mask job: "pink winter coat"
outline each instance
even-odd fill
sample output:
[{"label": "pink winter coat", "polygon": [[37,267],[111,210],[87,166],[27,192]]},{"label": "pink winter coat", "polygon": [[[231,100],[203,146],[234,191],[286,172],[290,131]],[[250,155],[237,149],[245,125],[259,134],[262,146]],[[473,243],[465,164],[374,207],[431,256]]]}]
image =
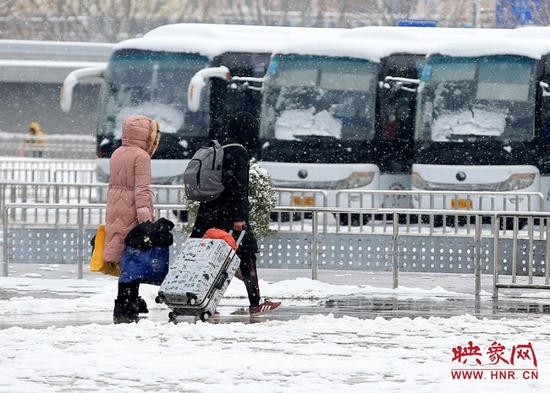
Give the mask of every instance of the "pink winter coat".
[{"label": "pink winter coat", "polygon": [[122,145],[112,155],[110,162],[110,175],[107,199],[106,220],[106,234],[104,256],[106,262],[119,262],[125,246],[124,241],[130,230],[138,224],[148,220],[153,221],[153,207],[150,189],[151,167],[151,161],[150,154],[154,154],[155,143],[158,143],[158,126],[156,122],[144,116],[128,116],[122,126]]}]

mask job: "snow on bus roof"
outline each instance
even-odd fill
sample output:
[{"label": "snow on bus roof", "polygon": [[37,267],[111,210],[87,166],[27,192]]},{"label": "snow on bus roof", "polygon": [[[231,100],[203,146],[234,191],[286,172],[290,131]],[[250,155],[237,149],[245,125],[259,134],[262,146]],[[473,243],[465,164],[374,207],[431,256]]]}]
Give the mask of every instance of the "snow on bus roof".
[{"label": "snow on bus roof", "polygon": [[399,53],[420,54],[426,54],[433,51],[437,42],[444,42],[462,37],[496,37],[503,34],[503,30],[499,29],[447,28],[439,28],[383,26],[369,26],[345,30],[334,36],[325,38],[321,41],[312,39],[285,43],[275,49],[274,53],[283,54],[315,55],[337,57],[351,57],[362,58],[377,62],[384,57]]},{"label": "snow on bus roof", "polygon": [[310,55],[336,57],[343,57],[360,58],[375,62],[379,62],[383,58],[393,54],[404,53],[424,55],[430,51],[432,44],[425,42],[369,37],[371,38],[347,37],[342,36],[338,37],[328,37],[322,40],[312,39],[289,42],[276,48],[272,54],[281,54]]},{"label": "snow on bus roof", "polygon": [[398,26],[368,26],[351,29],[340,34],[343,37],[354,37],[361,38],[366,37],[381,38],[412,41],[410,40],[434,40],[438,41],[447,40],[454,37],[458,37],[477,36],[481,35],[486,36],[495,36],[502,35],[504,30],[500,29],[461,28],[420,27]]},{"label": "snow on bus roof", "polygon": [[149,32],[142,37],[121,42],[115,46],[114,50],[127,49],[137,49],[155,51],[162,51],[192,53],[197,53],[212,58],[226,52],[271,53],[274,47],[284,42],[306,37],[324,37],[338,34],[344,29],[318,28],[284,27],[241,25],[191,24],[174,24],[159,27]]},{"label": "snow on bus roof", "polygon": [[527,40],[508,36],[502,36],[498,37],[471,37],[459,39],[437,44],[430,54],[438,54],[456,57],[472,57],[498,55],[513,55],[529,57],[535,59],[539,59],[544,55],[550,53],[550,40],[536,39],[531,39]]},{"label": "snow on bus roof", "polygon": [[504,35],[507,37],[518,38],[550,39],[550,27],[546,26],[529,26],[525,27],[521,27],[514,29],[508,29]]}]

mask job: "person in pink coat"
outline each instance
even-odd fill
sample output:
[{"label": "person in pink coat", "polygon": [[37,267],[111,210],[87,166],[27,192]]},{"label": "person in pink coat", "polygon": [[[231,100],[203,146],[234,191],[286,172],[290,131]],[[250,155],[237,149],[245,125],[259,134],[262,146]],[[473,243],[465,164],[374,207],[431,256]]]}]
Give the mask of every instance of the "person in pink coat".
[{"label": "person in pink coat", "polygon": [[[127,235],[135,226],[148,221],[154,221],[154,213],[150,189],[151,171],[151,158],[158,146],[160,135],[159,127],[157,122],[145,116],[137,115],[127,117],[124,121],[122,127],[122,144],[112,155],[110,161],[110,177],[107,198],[106,221],[106,233],[104,253],[104,258],[107,263],[119,263],[125,247],[125,239]],[[131,322],[137,321],[139,312],[147,312],[147,307],[144,301],[139,296],[139,284],[126,284],[118,282],[118,292],[113,313],[114,323]]]}]

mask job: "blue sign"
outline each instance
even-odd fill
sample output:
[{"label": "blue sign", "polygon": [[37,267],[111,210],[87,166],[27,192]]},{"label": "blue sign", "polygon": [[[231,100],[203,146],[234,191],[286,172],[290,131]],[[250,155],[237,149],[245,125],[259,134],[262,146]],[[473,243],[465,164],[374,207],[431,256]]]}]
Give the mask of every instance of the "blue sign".
[{"label": "blue sign", "polygon": [[498,0],[496,7],[496,28],[510,28],[523,25],[529,25],[538,24],[542,11],[541,4],[541,0]]},{"label": "blue sign", "polygon": [[434,20],[399,20],[397,23],[398,26],[413,27],[437,27],[438,21]]}]

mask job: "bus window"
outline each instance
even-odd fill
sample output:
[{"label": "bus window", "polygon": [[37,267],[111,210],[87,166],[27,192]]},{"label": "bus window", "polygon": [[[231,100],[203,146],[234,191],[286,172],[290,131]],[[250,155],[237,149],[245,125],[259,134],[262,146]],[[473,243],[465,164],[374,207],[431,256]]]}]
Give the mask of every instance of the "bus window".
[{"label": "bus window", "polygon": [[278,66],[269,72],[264,87],[264,96],[260,136],[268,139],[272,138],[280,140],[303,140],[325,138],[348,140],[369,140],[374,136],[376,77],[378,65],[365,60],[319,56],[308,56],[288,55],[273,60]]},{"label": "bus window", "polygon": [[418,140],[441,142],[461,142],[467,139],[492,138],[503,142],[528,141],[534,137],[534,60],[519,56],[488,56],[477,58],[451,58],[440,56],[434,57],[426,67],[431,72],[423,72],[419,108],[417,112],[416,135]]},{"label": "bus window", "polygon": [[[146,115],[157,120],[166,139],[170,135],[183,137],[207,135],[208,114],[206,107],[195,113],[187,113],[187,96],[185,87],[194,73],[203,68],[208,63],[208,59],[199,55],[162,52],[154,52],[134,50],[125,50],[114,54],[110,62],[102,92],[102,105],[98,133],[98,139],[103,139],[114,148],[120,143],[121,131],[121,125],[125,117],[136,114]],[[104,153],[102,157],[107,157],[111,154]],[[163,151],[165,146],[161,146],[159,152]],[[205,105],[208,100],[205,96]]]},{"label": "bus window", "polygon": [[[224,121],[226,114],[244,111],[251,113],[254,117],[259,118],[262,98],[261,92],[245,88],[241,88],[236,84],[227,83],[225,80],[215,79],[211,79],[210,127],[210,137],[214,138],[218,137],[218,133],[223,129],[225,123]],[[242,77],[264,77],[269,63],[270,54],[266,53],[226,53],[217,57],[213,62],[213,66],[226,66],[230,71],[232,75]],[[257,149],[258,130],[251,130],[251,134],[247,145],[252,151]]]},{"label": "bus window", "polygon": [[[540,104],[541,136],[546,142],[550,142],[550,96],[544,96],[541,86],[536,86],[541,90],[537,96],[540,97]],[[545,65],[542,80],[542,82],[546,83],[550,83],[550,62],[547,56],[544,57]]]}]

